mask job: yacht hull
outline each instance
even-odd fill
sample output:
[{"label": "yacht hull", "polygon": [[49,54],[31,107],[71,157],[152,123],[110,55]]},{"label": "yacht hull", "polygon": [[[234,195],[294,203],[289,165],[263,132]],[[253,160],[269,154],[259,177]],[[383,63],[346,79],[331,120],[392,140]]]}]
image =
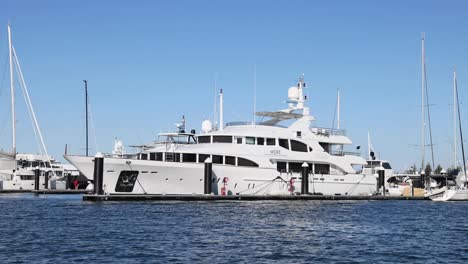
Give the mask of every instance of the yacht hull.
[{"label": "yacht hull", "polygon": [[[125,193],[138,194],[204,194],[204,163],[186,163],[128,159],[105,157],[104,162],[103,189],[106,194],[121,194]],[[213,164],[212,168],[213,174],[211,187],[214,194],[221,195],[290,195],[301,191],[301,177],[299,173],[280,173],[274,168],[240,167],[227,165]],[[375,193],[377,181],[375,175],[349,174],[345,175],[311,174],[309,178],[309,193],[320,193],[326,195],[371,195]],[[89,179],[93,179],[94,167],[94,157],[76,156],[66,156],[64,157]],[[123,182],[129,179],[123,179],[122,173],[129,172],[139,172],[133,183],[123,192],[118,190]]]},{"label": "yacht hull", "polygon": [[445,187],[443,188],[428,195],[427,195],[431,200],[436,201],[468,201],[468,189],[448,189]]}]

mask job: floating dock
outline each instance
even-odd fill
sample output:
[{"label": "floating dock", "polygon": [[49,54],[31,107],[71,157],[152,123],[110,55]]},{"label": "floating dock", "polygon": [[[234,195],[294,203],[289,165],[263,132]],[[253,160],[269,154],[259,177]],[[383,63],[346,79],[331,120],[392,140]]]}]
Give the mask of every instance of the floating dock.
[{"label": "floating dock", "polygon": [[146,194],[130,195],[104,195],[86,194],[82,196],[84,201],[255,201],[278,200],[427,200],[427,198],[420,196],[410,197],[412,196],[382,196],[378,195],[372,196],[360,196],[338,195],[207,195],[203,194],[183,195],[150,195]]},{"label": "floating dock", "polygon": [[0,190],[0,194],[4,194],[27,193],[33,193],[37,195],[42,194],[88,194],[92,193],[92,190],[78,189],[80,190],[70,189],[65,190],[49,189],[43,189],[39,190]]},{"label": "floating dock", "polygon": [[82,194],[88,194],[92,193],[92,190],[81,189],[75,190],[76,189],[60,190],[49,190],[43,189],[45,190],[32,190],[31,192],[37,195],[42,194]]}]

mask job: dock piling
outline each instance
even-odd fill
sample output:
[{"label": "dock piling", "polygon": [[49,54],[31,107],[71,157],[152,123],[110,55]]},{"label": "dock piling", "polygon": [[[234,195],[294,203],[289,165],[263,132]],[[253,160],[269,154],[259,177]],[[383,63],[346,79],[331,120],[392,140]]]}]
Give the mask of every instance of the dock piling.
[{"label": "dock piling", "polygon": [[39,178],[40,174],[39,176],[40,171],[38,167],[37,166],[34,170],[35,175],[34,180],[34,190],[38,191],[39,189]]},{"label": "dock piling", "polygon": [[385,196],[385,171],[383,170],[378,170],[378,179],[380,184],[379,184],[381,188],[381,192],[382,196]]},{"label": "dock piling", "polygon": [[309,182],[309,166],[305,161],[302,165],[301,172],[302,179],[301,184],[301,194],[308,194],[309,192],[308,184]]},{"label": "dock piling", "polygon": [[211,178],[212,180],[212,162],[210,158],[207,158],[204,162],[204,194],[210,194],[212,191]]},{"label": "dock piling", "polygon": [[48,179],[49,173],[48,171],[44,171],[44,189],[47,190],[48,188]]},{"label": "dock piling", "polygon": [[101,195],[104,194],[103,189],[103,173],[104,161],[104,157],[100,152],[98,153],[97,153],[94,159],[94,172],[93,176],[94,182],[94,187],[93,194],[97,195]]}]

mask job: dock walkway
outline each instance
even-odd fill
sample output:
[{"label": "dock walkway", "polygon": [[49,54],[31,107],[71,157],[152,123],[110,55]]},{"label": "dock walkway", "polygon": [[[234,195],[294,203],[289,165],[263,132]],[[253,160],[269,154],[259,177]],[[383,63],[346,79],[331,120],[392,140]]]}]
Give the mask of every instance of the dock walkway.
[{"label": "dock walkway", "polygon": [[409,197],[407,196],[381,196],[377,195],[373,196],[356,196],[334,195],[262,195],[264,196],[256,195],[206,195],[202,194],[184,195],[152,195],[138,194],[129,195],[105,195],[85,194],[83,196],[83,200],[88,201],[254,201],[277,200],[426,200],[426,198],[422,196]]}]

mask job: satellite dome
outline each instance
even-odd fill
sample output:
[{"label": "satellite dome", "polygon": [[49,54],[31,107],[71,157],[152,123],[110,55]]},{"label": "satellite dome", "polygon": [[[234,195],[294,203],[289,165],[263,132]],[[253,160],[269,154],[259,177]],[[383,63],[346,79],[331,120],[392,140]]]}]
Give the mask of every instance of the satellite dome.
[{"label": "satellite dome", "polygon": [[298,88],[293,86],[288,89],[288,96],[289,100],[297,100],[301,99],[299,97],[299,90]]},{"label": "satellite dome", "polygon": [[213,130],[213,126],[211,122],[212,121],[207,120],[205,120],[202,122],[201,129],[202,133],[206,134],[207,133]]}]

